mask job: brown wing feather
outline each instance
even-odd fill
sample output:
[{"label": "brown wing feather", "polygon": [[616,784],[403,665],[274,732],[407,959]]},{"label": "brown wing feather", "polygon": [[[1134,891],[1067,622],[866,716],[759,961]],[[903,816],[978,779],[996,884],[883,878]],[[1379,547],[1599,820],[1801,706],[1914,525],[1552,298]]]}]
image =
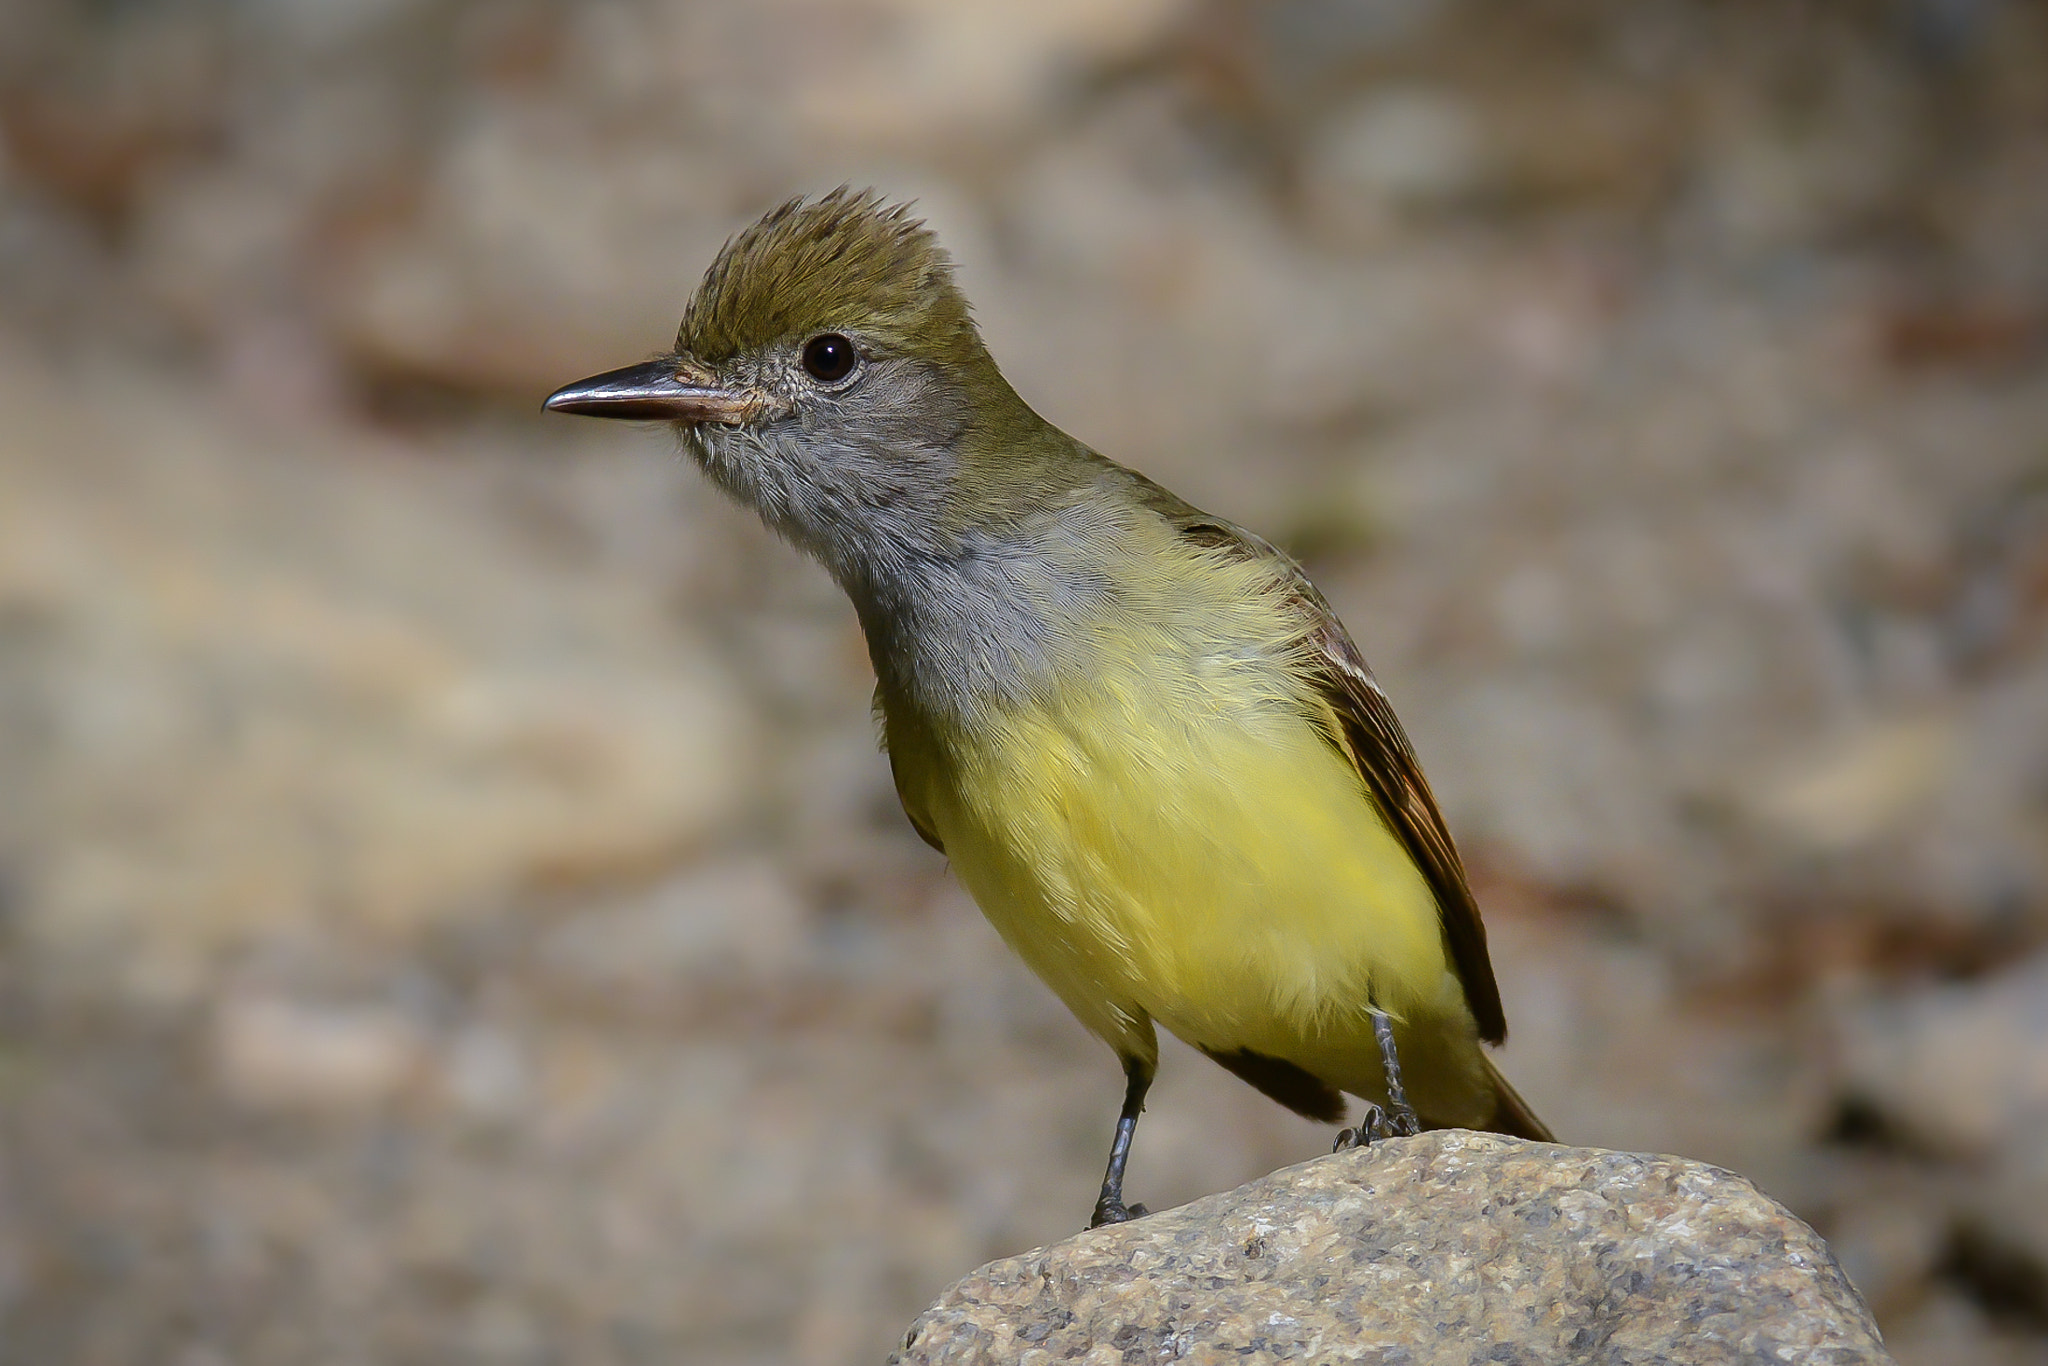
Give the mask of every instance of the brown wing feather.
[{"label": "brown wing feather", "polygon": [[1327,603],[1292,560],[1264,540],[1229,523],[1200,513],[1153,485],[1147,499],[1187,537],[1210,546],[1271,561],[1284,568],[1309,630],[1314,680],[1334,714],[1339,732],[1334,738],[1364,780],[1384,820],[1402,842],[1434,891],[1446,943],[1482,1039],[1498,1045],[1507,1035],[1504,1014],[1487,947],[1484,928],[1457,850],[1407,736],[1366,662]]},{"label": "brown wing feather", "polygon": [[1350,756],[1370,789],[1384,819],[1403,842],[1433,889],[1450,954],[1483,1040],[1499,1045],[1506,1036],[1505,1018],[1488,951],[1483,924],[1454,843],[1404,731],[1380,687],[1339,622],[1323,606],[1321,626],[1315,641],[1328,665],[1317,678],[1338,717]]}]

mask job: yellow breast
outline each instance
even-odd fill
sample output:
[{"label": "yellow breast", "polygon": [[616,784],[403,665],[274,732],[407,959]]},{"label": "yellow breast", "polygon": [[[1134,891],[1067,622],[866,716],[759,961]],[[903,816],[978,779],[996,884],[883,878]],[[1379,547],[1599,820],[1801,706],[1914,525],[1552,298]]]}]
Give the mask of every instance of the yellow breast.
[{"label": "yellow breast", "polygon": [[1091,1028],[1115,1045],[1140,1013],[1196,1044],[1298,1057],[1321,1041],[1350,1044],[1369,1002],[1398,1015],[1436,1009],[1448,971],[1433,895],[1396,837],[1380,822],[1357,775],[1274,679],[1246,679],[1247,661],[1195,662],[1153,655],[1146,666],[1104,670],[1048,701],[1012,710],[952,744],[949,780],[936,783],[928,815],[963,881],[1001,934]]}]

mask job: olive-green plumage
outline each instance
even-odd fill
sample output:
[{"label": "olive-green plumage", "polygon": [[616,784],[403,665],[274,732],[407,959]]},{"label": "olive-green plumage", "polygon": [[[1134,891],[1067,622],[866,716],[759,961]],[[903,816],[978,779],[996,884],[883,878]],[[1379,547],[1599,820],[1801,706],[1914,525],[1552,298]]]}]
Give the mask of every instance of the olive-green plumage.
[{"label": "olive-green plumage", "polygon": [[669,418],[709,476],[826,566],[849,594],[868,638],[887,749],[905,811],[921,836],[942,850],[999,933],[1124,1063],[1129,1085],[1095,1222],[1120,1219],[1123,1159],[1157,1059],[1154,1025],[1163,1025],[1291,1109],[1335,1122],[1346,1091],[1393,1109],[1389,1130],[1456,1124],[1549,1137],[1480,1049],[1506,1032],[1480,920],[1452,841],[1397,719],[1342,626],[1293,562],[1255,535],[1198,510],[1049,425],[1017,396],[981,343],[941,247],[903,207],[847,190],[776,209],[725,247],[687,308],[673,354],[560,390],[549,407],[598,415]]},{"label": "olive-green plumage", "polygon": [[736,236],[718,256],[685,311],[677,339],[678,352],[715,364],[795,334],[837,330],[860,331],[899,350],[945,363],[967,363],[983,353],[963,296],[952,286],[950,261],[931,233],[902,206],[884,208],[866,196],[837,194],[816,202],[789,201]]}]

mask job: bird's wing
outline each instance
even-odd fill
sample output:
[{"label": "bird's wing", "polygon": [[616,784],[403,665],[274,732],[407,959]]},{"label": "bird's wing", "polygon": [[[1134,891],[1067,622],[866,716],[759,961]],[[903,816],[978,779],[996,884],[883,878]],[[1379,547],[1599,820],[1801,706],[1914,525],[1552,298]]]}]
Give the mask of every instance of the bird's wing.
[{"label": "bird's wing", "polygon": [[1363,657],[1325,599],[1290,558],[1255,534],[1197,510],[1156,486],[1148,486],[1144,498],[1184,536],[1202,544],[1269,563],[1279,570],[1304,624],[1312,679],[1337,723],[1332,738],[1363,778],[1384,820],[1401,841],[1434,892],[1447,947],[1483,1040],[1497,1044],[1505,1039],[1506,1025],[1481,918],[1456,847],[1404,730]]},{"label": "bird's wing", "polygon": [[[899,801],[910,824],[916,834],[930,847],[942,854],[946,852],[942,840],[926,821],[920,818],[902,796],[902,785],[899,777],[897,781]],[[892,760],[892,776],[896,768]]]},{"label": "bird's wing", "polygon": [[1316,681],[1337,714],[1349,756],[1367,783],[1383,817],[1401,839],[1433,889],[1450,954],[1483,1040],[1499,1045],[1507,1034],[1504,1014],[1487,947],[1483,924],[1456,847],[1402,726],[1360,652],[1327,605],[1304,578],[1305,601],[1319,618],[1313,642],[1319,651]]},{"label": "bird's wing", "polygon": [[890,762],[892,781],[898,793],[899,803],[914,831],[925,843],[942,854],[946,853],[943,843],[926,816],[920,814],[917,804],[904,784],[903,770],[896,750],[890,743],[882,693],[878,685],[872,706],[883,748]]}]

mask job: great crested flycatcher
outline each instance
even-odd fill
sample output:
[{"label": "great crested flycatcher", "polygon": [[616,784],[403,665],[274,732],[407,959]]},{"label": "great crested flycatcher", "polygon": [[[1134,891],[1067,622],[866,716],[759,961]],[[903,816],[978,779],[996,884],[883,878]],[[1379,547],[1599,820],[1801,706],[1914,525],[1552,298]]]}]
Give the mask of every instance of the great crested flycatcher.
[{"label": "great crested flycatcher", "polygon": [[1121,1191],[1129,1145],[1157,1060],[1157,1023],[1294,1112],[1336,1124],[1347,1092],[1370,1101],[1366,1136],[1463,1125],[1545,1140],[1551,1136],[1480,1049],[1506,1032],[1481,920],[1449,832],[1389,702],[1329,605],[1289,558],[1255,535],[1199,510],[1050,425],[1019,398],[986,350],[935,236],[903,207],[843,187],[817,200],[786,202],[726,244],[688,305],[672,353],[564,387],[545,402],[555,412],[671,422],[707,476],[827,568],[852,600],[870,649],[887,752],[902,805],[917,833],[945,855],[999,934],[1121,1060],[1128,1084],[1092,1226],[1131,1217]]}]

